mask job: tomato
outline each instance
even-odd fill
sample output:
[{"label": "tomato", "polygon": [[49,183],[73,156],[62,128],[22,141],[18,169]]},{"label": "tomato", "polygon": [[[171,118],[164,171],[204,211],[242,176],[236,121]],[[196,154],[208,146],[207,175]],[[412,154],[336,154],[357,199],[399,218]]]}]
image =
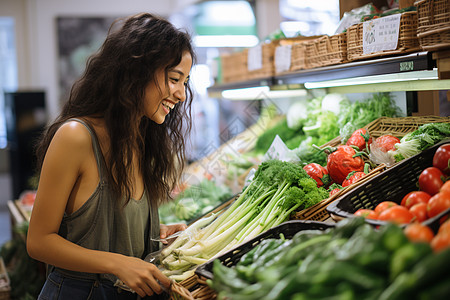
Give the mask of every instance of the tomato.
[{"label": "tomato", "polygon": [[395,206],[399,205],[398,204],[392,201],[383,201],[376,206],[374,210],[379,214],[383,211],[391,207]]},{"label": "tomato", "polygon": [[434,167],[429,167],[424,170],[423,170],[419,176],[419,186],[420,190],[424,191],[432,196],[438,193],[443,184],[445,180],[444,175],[438,168]]},{"label": "tomato", "polygon": [[444,193],[439,193],[430,198],[430,199],[428,203],[427,212],[429,218],[433,217],[439,214],[449,208],[450,208],[450,194]]},{"label": "tomato", "polygon": [[433,167],[435,167],[441,170],[444,174],[449,175],[450,175],[450,143],[448,143],[440,146],[436,151],[433,157]]},{"label": "tomato", "polygon": [[383,152],[387,152],[391,150],[396,150],[395,148],[395,144],[398,143],[400,143],[400,139],[394,136],[387,134],[385,135],[383,135],[376,139],[376,142],[380,148]]},{"label": "tomato", "polygon": [[327,162],[327,169],[332,180],[340,185],[344,181],[349,173],[353,171],[364,171],[364,163],[363,159],[359,156],[354,156],[358,154],[352,147],[344,145],[337,146],[337,150],[328,155]]},{"label": "tomato", "polygon": [[442,186],[440,190],[440,192],[450,194],[450,180],[448,181],[446,181]]},{"label": "tomato", "polygon": [[358,147],[360,151],[366,149],[366,144],[367,142],[367,146],[371,144],[372,140],[372,139],[366,129],[362,128],[354,131],[346,143],[347,147],[352,145]]},{"label": "tomato", "polygon": [[378,217],[378,212],[377,214],[374,210],[368,209],[359,209],[353,214],[356,216],[361,216],[368,219],[377,219]]},{"label": "tomato", "polygon": [[432,196],[422,191],[412,191],[403,197],[402,202],[401,200],[401,205],[406,207],[409,209],[414,205],[418,203],[428,203],[428,202],[431,197]]},{"label": "tomato", "polygon": [[366,176],[367,174],[363,172],[351,172],[343,182],[342,185],[344,187],[348,186],[358,181],[362,178]]},{"label": "tomato", "polygon": [[450,232],[450,219],[447,220],[439,227],[438,234],[444,232]]},{"label": "tomato", "polygon": [[414,216],[406,207],[400,205],[396,205],[389,208],[383,211],[379,214],[378,220],[391,222],[399,224],[404,224],[409,223],[413,220]]},{"label": "tomato", "polygon": [[407,225],[404,230],[405,235],[406,235],[411,242],[426,242],[430,243],[434,237],[434,233],[433,232],[428,226],[418,223],[413,223]]},{"label": "tomato", "polygon": [[415,221],[420,222],[422,222],[428,219],[427,210],[427,203],[425,203],[421,202],[423,203],[418,203],[412,206],[409,210],[415,217]]},{"label": "tomato", "polygon": [[312,163],[305,165],[303,168],[309,176],[317,182],[317,187],[326,186],[330,183],[330,178],[326,169],[326,168],[321,165],[317,163]]},{"label": "tomato", "polygon": [[337,193],[342,189],[339,188],[335,188],[329,192],[329,195],[330,197]]},{"label": "tomato", "polygon": [[432,239],[431,244],[431,246],[435,252],[438,252],[450,247],[450,232],[441,232],[443,233],[439,233]]}]

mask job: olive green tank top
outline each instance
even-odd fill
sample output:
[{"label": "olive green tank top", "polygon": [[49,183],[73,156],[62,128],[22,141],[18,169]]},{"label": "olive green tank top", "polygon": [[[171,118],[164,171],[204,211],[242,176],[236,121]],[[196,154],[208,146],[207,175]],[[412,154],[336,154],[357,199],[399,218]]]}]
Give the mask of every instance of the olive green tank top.
[{"label": "olive green tank top", "polygon": [[[89,249],[111,252],[142,258],[148,253],[158,250],[159,244],[151,241],[150,238],[159,238],[159,219],[157,206],[149,200],[148,190],[145,190],[141,199],[131,199],[125,207],[115,199],[113,192],[109,188],[105,161],[95,132],[88,123],[80,119],[71,119],[67,121],[76,121],[86,126],[91,136],[93,148],[99,173],[99,183],[92,195],[78,210],[69,215],[65,214],[60,225],[59,234],[66,239],[76,244]],[[99,274],[84,273],[56,268],[55,269],[68,276],[85,279],[98,279]],[[100,275],[100,278],[104,277],[111,278],[111,276]]]}]

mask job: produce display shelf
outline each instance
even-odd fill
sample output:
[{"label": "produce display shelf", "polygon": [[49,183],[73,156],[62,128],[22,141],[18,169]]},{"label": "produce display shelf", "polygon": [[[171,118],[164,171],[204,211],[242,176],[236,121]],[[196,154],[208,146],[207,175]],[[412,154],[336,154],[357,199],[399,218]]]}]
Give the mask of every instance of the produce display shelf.
[{"label": "produce display shelf", "polygon": [[295,71],[284,74],[266,78],[215,85],[208,88],[208,92],[218,92],[230,89],[235,89],[265,85],[290,85],[303,84],[306,82],[315,82],[340,79],[379,75],[419,71],[432,70],[436,67],[436,62],[433,60],[431,52],[424,51],[398,56],[351,62],[335,65]]}]

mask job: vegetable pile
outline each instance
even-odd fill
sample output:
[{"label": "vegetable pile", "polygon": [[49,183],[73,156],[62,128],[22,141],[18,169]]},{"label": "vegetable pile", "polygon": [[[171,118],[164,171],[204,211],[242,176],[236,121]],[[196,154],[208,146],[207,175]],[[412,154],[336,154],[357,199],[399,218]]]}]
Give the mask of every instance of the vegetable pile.
[{"label": "vegetable pile", "polygon": [[242,192],[232,205],[216,218],[212,217],[200,219],[194,223],[170,245],[161,252],[161,260],[166,275],[175,280],[183,280],[192,274],[195,267],[247,240],[289,219],[290,215],[296,211],[307,208],[328,197],[328,192],[323,188],[318,188],[315,180],[309,177],[300,164],[275,160],[270,160],[260,164],[251,183]]},{"label": "vegetable pile", "polygon": [[238,263],[229,269],[217,259],[213,262],[214,279],[206,281],[218,293],[218,299],[258,299],[263,300],[282,299],[307,300],[322,299],[444,299],[450,297],[448,264],[450,264],[450,249],[444,249],[434,254],[429,244],[410,242],[401,228],[393,224],[386,225],[377,230],[365,223],[361,217],[341,221],[334,228],[323,231],[317,230],[303,230],[294,235],[292,239],[286,241],[281,234],[280,239],[266,239],[242,256]]}]

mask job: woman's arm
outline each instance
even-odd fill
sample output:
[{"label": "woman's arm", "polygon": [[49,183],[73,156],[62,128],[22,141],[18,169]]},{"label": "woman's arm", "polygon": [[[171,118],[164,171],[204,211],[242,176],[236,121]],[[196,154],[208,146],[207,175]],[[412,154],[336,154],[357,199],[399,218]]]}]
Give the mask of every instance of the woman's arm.
[{"label": "woman's arm", "polygon": [[89,133],[85,127],[77,122],[71,122],[62,126],[56,133],[49,147],[42,167],[39,185],[30,221],[27,239],[27,249],[30,256],[46,263],[69,270],[93,273],[113,273],[141,296],[163,292],[156,279],[166,286],[170,286],[170,280],[166,277],[153,265],[136,258],[108,252],[87,249],[77,245],[61,237],[58,233],[61,221],[76,183],[83,180],[86,175],[86,165],[93,156],[92,142]]}]

